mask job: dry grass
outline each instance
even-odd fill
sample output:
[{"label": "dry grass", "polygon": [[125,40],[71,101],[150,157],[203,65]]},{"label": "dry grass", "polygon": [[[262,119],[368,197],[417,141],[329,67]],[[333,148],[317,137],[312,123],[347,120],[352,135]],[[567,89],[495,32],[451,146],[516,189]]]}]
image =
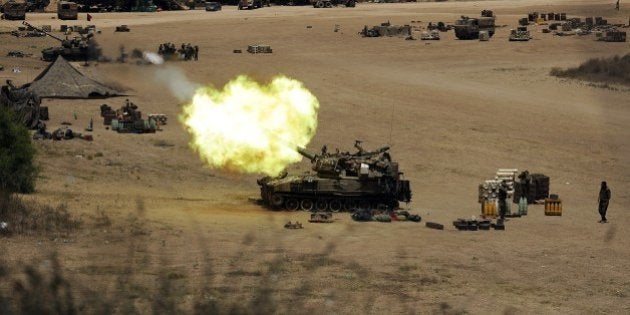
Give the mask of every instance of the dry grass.
[{"label": "dry grass", "polygon": [[[149,311],[158,314],[192,313],[201,314],[256,314],[318,312],[306,303],[309,299],[343,300],[350,297],[339,291],[343,296],[323,296],[319,289],[320,273],[329,274],[333,278],[344,278],[348,285],[365,290],[368,285],[363,278],[367,277],[369,272],[356,263],[344,265],[334,258],[335,248],[334,243],[328,243],[321,252],[301,255],[278,251],[263,261],[253,260],[263,253],[255,251],[261,246],[260,241],[252,235],[246,235],[243,242],[244,250],[229,257],[215,257],[210,249],[200,248],[206,258],[201,275],[173,265],[168,256],[154,256],[150,249],[153,241],[151,227],[145,216],[145,204],[138,198],[135,212],[122,221],[110,218],[105,212],[97,208],[95,216],[88,216],[88,222],[82,226],[88,229],[117,226],[128,243],[128,250],[121,264],[113,265],[96,262],[74,269],[66,266],[56,252],[26,262],[8,263],[0,259],[0,314],[109,314],[114,313],[135,314]],[[48,236],[47,231],[54,231],[59,228],[74,229],[78,236],[84,232],[63,207],[57,208],[28,206],[20,199],[13,198],[11,208],[29,223],[21,227],[20,233],[39,233]],[[116,285],[105,289],[99,289],[85,279],[85,275],[111,278]],[[310,275],[305,275],[298,284],[284,281],[303,268],[307,268]],[[232,265],[224,272],[219,262],[223,260],[231,261]],[[160,268],[151,272],[157,258]],[[42,212],[52,212],[46,218]],[[219,272],[223,275],[223,280],[217,277]],[[203,280],[190,281],[199,276]],[[50,222],[46,226],[39,222]],[[399,292],[401,287],[397,287],[394,291]]]},{"label": "dry grass", "polygon": [[564,70],[557,68],[553,68],[550,73],[551,75],[564,78],[569,78],[595,82],[601,82],[607,84],[621,84],[630,85],[630,54],[626,54],[625,56],[621,57],[617,55],[609,58],[594,58],[588,60],[576,68],[571,68]]},{"label": "dry grass", "polygon": [[49,233],[67,232],[79,228],[82,222],[78,219],[72,217],[64,204],[54,207],[47,205],[42,205],[30,200],[26,200],[19,196],[15,195],[10,195],[0,198],[0,221],[4,222],[8,224],[7,229],[2,233],[10,235],[12,234],[31,235]]},{"label": "dry grass", "polygon": [[[193,293],[192,308],[196,314],[240,314],[271,313],[286,311],[286,307],[273,295],[277,292],[285,290],[283,281],[275,281],[291,271],[286,255],[280,252],[261,266],[260,270],[247,271],[242,268],[252,258],[239,252],[229,259],[234,262],[234,269],[225,273],[226,281],[216,281],[212,254],[205,248],[207,262],[201,287],[187,283],[192,276],[188,271],[175,267],[167,267],[171,263],[167,257],[159,257],[161,268],[155,273],[147,273],[153,263],[149,248],[151,244],[151,230],[145,217],[145,206],[142,199],[137,200],[135,213],[131,214],[122,222],[113,221],[104,211],[97,208],[96,214],[89,217],[90,223],[85,225],[73,218],[64,206],[54,208],[25,201],[21,198],[12,196],[1,206],[0,218],[12,227],[12,234],[36,235],[49,237],[61,230],[82,234],[81,226],[104,229],[115,225],[129,244],[124,266],[102,265],[98,263],[78,268],[79,275],[104,276],[117,277],[116,287],[96,293],[92,283],[79,280],[77,275],[63,273],[68,267],[63,265],[55,250],[50,254],[26,263],[20,262],[10,264],[0,258],[0,314],[109,314],[114,313],[135,314],[150,310],[156,314],[172,314],[192,311],[182,309],[182,300]],[[325,252],[307,259],[315,260],[311,267],[315,270],[332,261]],[[302,295],[313,296],[312,285],[306,280],[299,289]],[[257,241],[252,235],[245,238],[248,247],[255,248]],[[247,286],[249,294],[242,295],[242,285]]]},{"label": "dry grass", "polygon": [[[13,278],[9,276],[9,268],[0,262],[0,270],[7,271],[0,274],[0,282],[8,285],[9,288],[2,286],[0,293],[0,313],[7,314],[76,314],[77,310],[72,293],[70,284],[62,273],[62,268],[55,254],[42,263],[39,268],[34,265],[27,265],[22,268],[22,277]],[[5,296],[4,292],[8,289],[10,293]]]}]

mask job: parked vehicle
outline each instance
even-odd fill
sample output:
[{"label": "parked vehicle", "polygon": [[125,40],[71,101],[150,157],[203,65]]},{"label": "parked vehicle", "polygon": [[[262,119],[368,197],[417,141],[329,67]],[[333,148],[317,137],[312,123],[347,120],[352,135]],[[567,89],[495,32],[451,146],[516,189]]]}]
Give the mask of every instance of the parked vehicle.
[{"label": "parked vehicle", "polygon": [[206,2],[205,5],[205,10],[208,11],[220,11],[222,8],[221,3],[217,2]]},{"label": "parked vehicle", "polygon": [[58,12],[57,10],[58,19],[63,20],[77,20],[78,18],[78,7],[77,3],[65,1],[60,1],[58,4]]},{"label": "parked vehicle", "polygon": [[298,152],[311,161],[314,174],[287,175],[286,173],[274,178],[268,176],[258,180],[263,204],[274,210],[284,209],[288,210],[325,211],[336,212],[342,210],[351,211],[358,208],[365,209],[371,209],[384,206],[390,209],[397,209],[400,202],[409,202],[411,198],[410,182],[402,178],[403,173],[399,171],[398,163],[393,161],[388,151],[390,147],[383,147],[373,151],[365,151],[358,140],[355,145],[358,151],[354,153],[345,152],[329,153],[323,148],[321,154],[317,155],[309,153],[301,148],[297,148]]},{"label": "parked vehicle", "polygon": [[19,2],[11,0],[7,2],[2,7],[4,14],[2,15],[3,19],[10,20],[25,20],[26,6],[26,2]]},{"label": "parked vehicle", "polygon": [[269,0],[240,0],[238,4],[238,8],[239,10],[246,9],[253,9],[260,8],[264,6],[270,7],[270,3]]}]

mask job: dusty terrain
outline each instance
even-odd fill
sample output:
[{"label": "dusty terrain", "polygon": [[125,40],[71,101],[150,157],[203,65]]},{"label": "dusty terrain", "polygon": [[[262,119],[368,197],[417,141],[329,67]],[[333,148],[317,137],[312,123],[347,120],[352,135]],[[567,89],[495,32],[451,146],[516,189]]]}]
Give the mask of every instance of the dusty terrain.
[{"label": "dusty terrain", "polygon": [[[616,12],[612,1],[542,1],[536,0],[390,4],[359,4],[353,9],[316,10],[311,7],[272,7],[247,12],[224,6],[223,11],[93,14],[94,20],[88,23],[83,13],[75,24],[95,24],[102,32],[96,37],[108,56],[115,58],[120,45],[154,52],[162,42],[199,44],[199,62],[174,62],[192,81],[219,87],[240,73],[265,81],[280,72],[301,81],[320,100],[319,128],[308,149],[316,152],[323,144],[348,150],[357,138],[370,148],[388,144],[412,186],[413,201],[404,207],[428,220],[445,224],[445,231],[427,229],[422,222],[358,223],[341,213],[334,224],[323,225],[306,224],[304,230],[284,230],[283,223],[289,220],[307,221],[306,212],[270,212],[247,200],[258,196],[257,176],[233,174],[206,168],[188,147],[189,136],[176,119],[182,105],[155,76],[156,67],[114,63],[77,67],[93,76],[125,87],[143,112],[168,113],[170,123],[155,135],[116,134],[100,125],[98,106],[103,103],[119,108],[125,97],[103,100],[43,100],[50,109],[52,129],[69,120],[80,131],[95,117],[94,141],[36,142],[41,173],[36,193],[27,197],[51,205],[64,204],[85,223],[80,230],[58,236],[36,235],[0,239],[2,258],[18,273],[20,264],[38,262],[56,251],[65,277],[71,281],[76,304],[97,309],[96,299],[122,313],[132,312],[212,310],[263,313],[509,313],[630,313],[630,276],[629,215],[630,155],[630,93],[627,88],[603,88],[547,75],[552,67],[573,67],[590,58],[629,53],[628,43],[601,43],[590,38],[560,37],[540,33],[541,26],[532,26],[533,41],[518,43],[507,42],[509,31],[528,11],[559,12],[582,16],[603,16],[616,23],[628,23],[630,5]],[[478,215],[477,185],[505,166],[550,175],[552,191],[564,199],[563,217],[544,217],[542,206],[531,206],[527,217],[509,220],[506,231],[457,232],[449,223],[456,218]],[[483,9],[494,9],[501,27],[489,42],[456,40],[450,31],[439,41],[406,41],[402,38],[362,38],[356,34],[365,25],[375,25],[388,20],[393,24],[452,22],[462,14],[477,15]],[[38,59],[40,50],[56,43],[50,38],[19,39],[0,34],[0,64],[6,66],[0,77],[21,84],[31,81],[47,64]],[[600,180],[607,180],[612,190],[608,224],[597,224],[597,196]],[[270,44],[275,53],[268,55],[235,54],[231,52],[258,43]],[[54,14],[27,14],[33,24],[69,24],[51,18]],[[33,58],[5,57],[9,49],[33,52]],[[129,24],[130,33],[113,33],[114,25]],[[310,166],[305,162],[290,167],[291,172],[303,172]],[[2,31],[18,26],[19,22],[1,21]],[[17,65],[23,72],[10,72]]]}]

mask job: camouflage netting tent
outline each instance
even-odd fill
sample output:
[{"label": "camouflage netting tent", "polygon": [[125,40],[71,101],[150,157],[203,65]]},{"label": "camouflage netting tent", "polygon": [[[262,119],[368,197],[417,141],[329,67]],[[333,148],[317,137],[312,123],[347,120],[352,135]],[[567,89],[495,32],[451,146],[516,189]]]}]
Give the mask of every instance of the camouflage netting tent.
[{"label": "camouflage netting tent", "polygon": [[103,98],[122,95],[120,92],[106,86],[85,76],[72,66],[62,56],[58,56],[55,62],[51,64],[32,82],[24,86],[41,98]]},{"label": "camouflage netting tent", "polygon": [[42,115],[47,116],[47,108],[42,108],[40,99],[38,96],[24,88],[17,88],[11,84],[11,80],[7,80],[7,85],[2,86],[0,89],[0,106],[11,108],[15,111],[17,117],[27,128],[34,129],[37,125]]}]

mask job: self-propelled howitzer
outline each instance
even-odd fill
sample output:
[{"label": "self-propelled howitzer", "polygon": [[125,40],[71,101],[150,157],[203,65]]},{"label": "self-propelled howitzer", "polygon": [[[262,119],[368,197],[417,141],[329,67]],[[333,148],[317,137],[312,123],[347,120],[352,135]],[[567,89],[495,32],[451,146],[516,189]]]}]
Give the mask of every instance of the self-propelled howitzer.
[{"label": "self-propelled howitzer", "polygon": [[351,211],[358,208],[371,208],[383,205],[392,209],[398,207],[400,202],[410,202],[411,196],[409,181],[402,179],[403,173],[399,171],[398,163],[393,161],[388,151],[390,147],[385,147],[372,151],[364,151],[359,142],[354,145],[358,151],[354,153],[344,152],[328,153],[326,147],[322,148],[321,154],[313,154],[300,147],[296,151],[311,161],[313,173],[301,175],[287,175],[286,173],[274,178],[268,177],[257,180],[261,190],[261,196],[264,204],[273,209],[301,210],[314,211],[338,211],[342,210]]},{"label": "self-propelled howitzer", "polygon": [[97,60],[101,54],[101,50],[95,42],[92,33],[76,37],[63,39],[41,29],[36,27],[23,20],[23,24],[60,42],[60,46],[47,48],[42,50],[42,60],[47,61],[55,61],[58,55],[60,55],[67,60],[72,61],[80,61]]}]

